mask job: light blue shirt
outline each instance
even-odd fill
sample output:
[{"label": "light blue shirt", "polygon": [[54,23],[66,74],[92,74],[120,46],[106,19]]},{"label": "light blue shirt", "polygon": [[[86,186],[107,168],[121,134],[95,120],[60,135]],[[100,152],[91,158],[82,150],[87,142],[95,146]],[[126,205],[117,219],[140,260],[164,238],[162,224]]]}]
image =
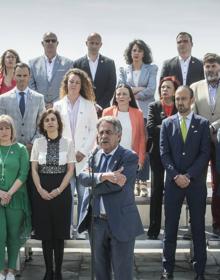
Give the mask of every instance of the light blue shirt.
[{"label": "light blue shirt", "polygon": [[17,101],[18,101],[18,105],[19,105],[21,97],[22,96],[18,93],[22,92],[26,93],[24,95],[25,103],[26,105],[27,100],[27,95],[29,91],[29,90],[28,86],[24,91],[19,90],[17,87],[15,89]]}]

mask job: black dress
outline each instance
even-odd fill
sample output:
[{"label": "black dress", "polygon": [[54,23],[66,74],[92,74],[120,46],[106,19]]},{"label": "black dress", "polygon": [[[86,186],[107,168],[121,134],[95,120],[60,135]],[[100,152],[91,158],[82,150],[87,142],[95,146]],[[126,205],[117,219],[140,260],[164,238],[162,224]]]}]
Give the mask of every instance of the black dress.
[{"label": "black dress", "polygon": [[[33,201],[33,206],[34,210],[33,215],[33,230],[34,228],[33,238],[42,240],[57,239],[70,239],[71,208],[72,200],[70,185],[65,188],[65,189],[62,193],[55,198],[51,200],[44,200],[40,195],[34,186]],[[60,139],[50,140],[52,139],[47,139],[47,143],[46,164],[38,164],[38,171],[42,187],[49,192],[59,187],[66,173],[67,168],[67,164],[63,165],[59,165],[60,147]]]}]

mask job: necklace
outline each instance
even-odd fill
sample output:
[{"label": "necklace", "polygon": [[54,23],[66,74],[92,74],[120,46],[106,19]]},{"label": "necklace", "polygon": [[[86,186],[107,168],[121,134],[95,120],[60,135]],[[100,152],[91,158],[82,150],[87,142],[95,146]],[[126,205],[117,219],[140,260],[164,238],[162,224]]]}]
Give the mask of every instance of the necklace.
[{"label": "necklace", "polygon": [[4,181],[5,171],[5,163],[8,157],[9,153],[11,149],[12,144],[11,146],[10,144],[10,147],[9,147],[5,157],[4,158],[3,160],[3,156],[0,148],[0,157],[2,168],[1,167],[0,181],[2,182]]}]

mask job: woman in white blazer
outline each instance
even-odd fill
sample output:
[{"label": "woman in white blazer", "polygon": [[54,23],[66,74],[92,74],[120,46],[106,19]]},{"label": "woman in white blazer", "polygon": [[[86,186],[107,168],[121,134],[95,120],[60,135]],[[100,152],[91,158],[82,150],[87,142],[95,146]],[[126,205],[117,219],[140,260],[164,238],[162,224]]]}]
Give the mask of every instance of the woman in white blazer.
[{"label": "woman in white blazer", "polygon": [[84,187],[77,182],[77,178],[87,161],[89,155],[95,145],[96,137],[96,131],[97,115],[95,107],[95,96],[93,90],[92,84],[86,72],[76,68],[69,70],[65,75],[62,82],[60,90],[60,97],[61,99],[54,104],[54,109],[59,111],[61,115],[64,127],[63,130],[63,136],[72,139],[75,146],[76,162],[75,166],[76,168],[76,176],[71,182],[72,195],[74,196],[75,186],[76,186],[78,197],[78,216],[80,212],[84,191]]}]

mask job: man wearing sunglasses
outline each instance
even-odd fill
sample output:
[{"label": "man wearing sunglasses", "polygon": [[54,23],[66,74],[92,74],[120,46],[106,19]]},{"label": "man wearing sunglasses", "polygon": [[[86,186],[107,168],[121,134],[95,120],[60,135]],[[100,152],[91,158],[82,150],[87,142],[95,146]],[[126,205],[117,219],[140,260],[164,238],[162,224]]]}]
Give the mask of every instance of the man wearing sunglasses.
[{"label": "man wearing sunglasses", "polygon": [[45,103],[47,108],[52,107],[54,102],[59,99],[59,93],[60,85],[64,75],[73,65],[73,61],[57,54],[57,48],[59,43],[56,35],[52,32],[48,32],[43,35],[42,45],[44,49],[44,55],[41,56],[34,59],[30,60],[29,65],[30,65],[31,73],[30,88],[31,88],[43,94],[44,95]]}]

